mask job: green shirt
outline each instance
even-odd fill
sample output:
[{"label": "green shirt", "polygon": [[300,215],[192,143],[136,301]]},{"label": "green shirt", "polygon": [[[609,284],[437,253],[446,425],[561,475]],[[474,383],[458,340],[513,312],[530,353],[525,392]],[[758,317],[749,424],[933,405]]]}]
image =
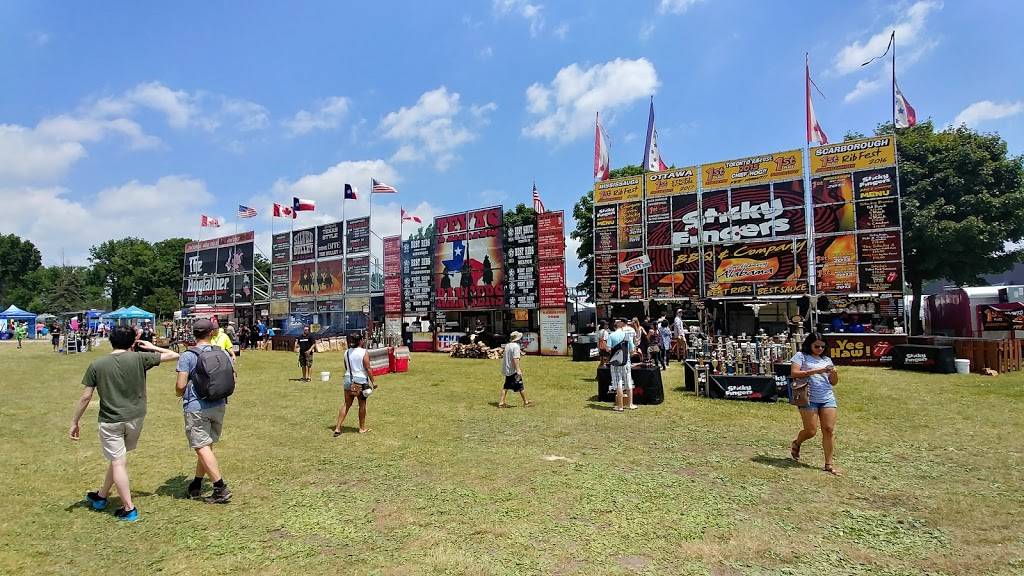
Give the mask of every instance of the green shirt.
[{"label": "green shirt", "polygon": [[144,416],[146,412],[146,371],[160,364],[160,353],[127,351],[120,353],[107,355],[92,362],[87,369],[83,378],[82,385],[96,388],[100,398],[99,422],[125,422]]}]

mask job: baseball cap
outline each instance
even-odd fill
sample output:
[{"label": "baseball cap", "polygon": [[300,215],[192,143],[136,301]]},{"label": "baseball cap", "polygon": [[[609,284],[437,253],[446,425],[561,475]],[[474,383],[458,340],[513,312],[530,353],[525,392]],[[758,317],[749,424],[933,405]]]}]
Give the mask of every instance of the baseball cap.
[{"label": "baseball cap", "polygon": [[214,329],[215,325],[209,320],[205,319],[198,319],[193,324],[193,334],[202,334],[210,331]]}]

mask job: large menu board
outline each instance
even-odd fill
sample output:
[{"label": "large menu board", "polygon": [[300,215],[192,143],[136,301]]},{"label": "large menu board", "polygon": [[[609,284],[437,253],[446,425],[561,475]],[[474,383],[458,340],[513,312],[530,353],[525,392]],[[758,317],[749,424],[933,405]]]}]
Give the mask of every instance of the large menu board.
[{"label": "large menu board", "polygon": [[646,237],[647,255],[652,265],[645,270],[647,277],[647,293],[650,298],[686,297],[699,289],[700,252],[698,248],[699,230],[699,219],[696,166],[646,174],[645,182],[647,196],[646,207]]},{"label": "large menu board", "polygon": [[746,297],[802,294],[807,292],[807,244],[805,238],[764,242],[739,243],[709,247],[704,255],[706,292],[709,297],[742,296]]},{"label": "large menu board", "polygon": [[366,294],[369,290],[369,274],[370,262],[369,255],[365,255],[350,256],[346,258],[346,291],[350,293]]},{"label": "large menu board", "polygon": [[861,292],[903,292],[902,239],[899,217],[899,197],[895,166],[895,143],[891,137],[876,137],[810,148],[812,179],[811,197],[814,211],[816,290],[822,294],[847,294]]},{"label": "large menu board", "polygon": [[254,235],[252,231],[238,234],[196,242],[190,242],[184,247],[183,264],[182,300],[186,305],[211,304],[250,303],[253,299],[252,279],[254,251]]},{"label": "large menu board", "polygon": [[643,180],[641,176],[631,176],[596,183],[594,189],[595,220],[594,228],[595,278],[595,298],[599,301],[622,299],[644,298],[644,272],[639,272],[623,275],[618,274],[618,262],[640,257],[644,247],[643,212]]},{"label": "large menu board", "polygon": [[362,217],[348,220],[346,224],[346,229],[347,253],[352,254],[369,252],[370,244],[370,221],[369,217]]},{"label": "large menu board", "polygon": [[414,238],[402,242],[401,253],[402,299],[404,312],[410,314],[427,314],[433,307],[432,275],[433,265],[433,238]]},{"label": "large menu board", "polygon": [[275,234],[272,237],[272,266],[286,266],[290,260],[290,237],[288,232]]},{"label": "large menu board", "polygon": [[334,222],[317,227],[316,252],[316,257],[319,259],[342,257],[342,240],[341,236],[342,226],[342,222]]},{"label": "large menu board", "polygon": [[383,254],[384,260],[383,264],[384,280],[384,309],[386,314],[400,314],[402,310],[401,262],[401,237],[396,235],[383,238]]},{"label": "large menu board", "polygon": [[537,225],[532,222],[506,228],[505,247],[507,276],[506,281],[506,298],[509,308],[532,309],[538,307],[537,252]]},{"label": "large menu board", "polygon": [[566,300],[565,279],[565,242],[564,211],[551,211],[538,214],[537,219],[538,240],[537,244],[538,256],[538,272],[540,293],[539,304],[541,308],[564,308]]},{"label": "large menu board", "polygon": [[495,309],[505,307],[505,282],[503,216],[502,206],[435,217],[434,276],[434,306],[440,310]]}]

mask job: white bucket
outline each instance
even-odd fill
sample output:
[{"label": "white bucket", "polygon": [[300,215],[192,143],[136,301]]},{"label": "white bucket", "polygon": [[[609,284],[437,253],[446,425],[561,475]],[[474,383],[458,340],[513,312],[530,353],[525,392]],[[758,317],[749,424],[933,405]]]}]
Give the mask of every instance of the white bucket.
[{"label": "white bucket", "polygon": [[324,371],[320,373],[320,378],[322,382],[328,382],[330,379],[330,372],[328,371]]},{"label": "white bucket", "polygon": [[970,359],[955,359],[956,370],[958,374],[970,374]]}]

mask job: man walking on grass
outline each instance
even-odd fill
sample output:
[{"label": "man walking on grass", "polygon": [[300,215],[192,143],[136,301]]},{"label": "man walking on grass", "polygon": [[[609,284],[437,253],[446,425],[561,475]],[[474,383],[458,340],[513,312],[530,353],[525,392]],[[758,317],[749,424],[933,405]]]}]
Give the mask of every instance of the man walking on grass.
[{"label": "man walking on grass", "polygon": [[635,346],[631,333],[627,328],[627,321],[619,318],[615,323],[615,330],[607,336],[607,342],[610,353],[608,364],[611,372],[611,381],[616,393],[614,412],[624,412],[624,400],[628,400],[628,407],[631,411],[637,408],[633,401],[633,382],[631,374],[631,356]]},{"label": "man walking on grass", "polygon": [[309,382],[313,363],[313,355],[315,351],[315,338],[310,332],[309,326],[304,326],[302,335],[298,337],[296,341],[299,348],[298,364],[302,371],[302,381]]},{"label": "man walking on grass", "polygon": [[201,318],[192,325],[197,344],[181,355],[177,365],[176,394],[182,398],[185,426],[185,434],[191,448],[196,452],[197,460],[195,475],[187,490],[188,498],[199,500],[202,496],[202,480],[207,475],[213,484],[213,492],[204,499],[207,503],[227,503],[232,495],[221,474],[218,461],[213,450],[213,444],[217,442],[221,434],[226,408],[226,396],[221,397],[224,390],[219,383],[227,383],[230,378],[229,395],[233,390],[235,377],[233,356],[225,350],[212,344],[211,339],[215,330],[213,322]]},{"label": "man walking on grass", "polygon": [[513,331],[510,335],[510,341],[505,346],[503,360],[503,372],[505,380],[498,407],[502,408],[507,407],[506,398],[508,391],[518,392],[522,398],[524,407],[532,406],[531,402],[526,398],[521,366],[521,347],[519,343],[523,335],[517,331]]},{"label": "man walking on grass", "polygon": [[22,342],[27,336],[27,323],[23,321],[24,322],[19,323],[15,323],[15,328],[14,330],[17,341],[17,348],[22,349]]},{"label": "man walking on grass", "polygon": [[111,332],[109,340],[114,350],[108,355],[93,361],[87,369],[82,382],[85,388],[77,402],[69,433],[71,440],[78,441],[80,437],[80,420],[96,391],[100,397],[98,430],[102,452],[109,463],[104,482],[99,490],[86,495],[92,509],[101,510],[106,508],[111,487],[115,486],[124,506],[114,513],[119,520],[134,521],[138,519],[139,513],[132,501],[126,464],[126,453],[135,449],[141,433],[146,412],[146,371],[165,361],[177,359],[179,354],[144,341],[137,342],[142,352],[131,351],[137,340],[137,333],[132,326],[118,326]]}]

